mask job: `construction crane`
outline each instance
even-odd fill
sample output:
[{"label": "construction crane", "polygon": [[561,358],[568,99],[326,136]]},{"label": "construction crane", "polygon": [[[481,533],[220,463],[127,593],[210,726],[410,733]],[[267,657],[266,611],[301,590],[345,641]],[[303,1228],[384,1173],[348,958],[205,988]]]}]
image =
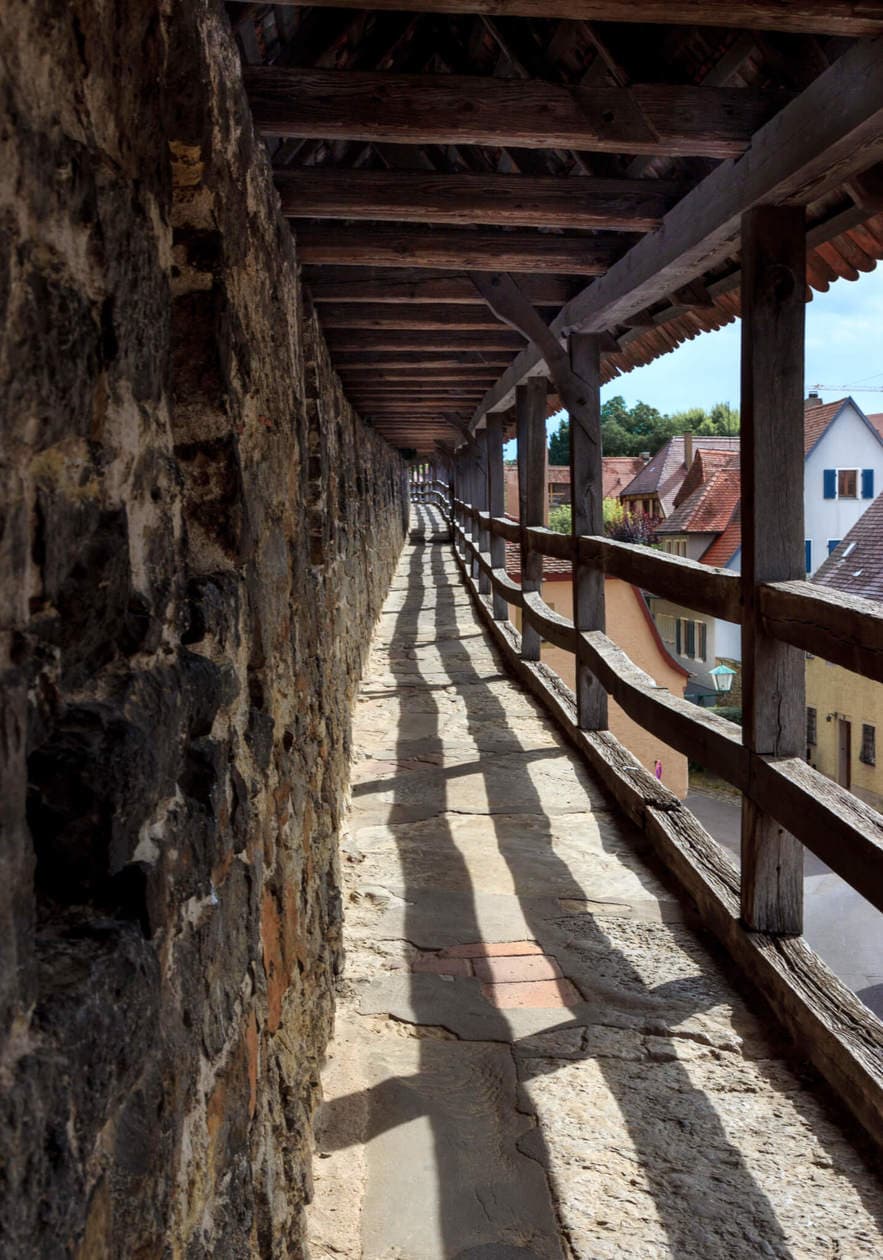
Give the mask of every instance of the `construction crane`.
[{"label": "construction crane", "polygon": [[879,392],[883,393],[883,385],[871,386],[842,386],[830,387],[819,384],[814,385],[815,391],[830,392],[843,392],[847,393],[862,392]]}]

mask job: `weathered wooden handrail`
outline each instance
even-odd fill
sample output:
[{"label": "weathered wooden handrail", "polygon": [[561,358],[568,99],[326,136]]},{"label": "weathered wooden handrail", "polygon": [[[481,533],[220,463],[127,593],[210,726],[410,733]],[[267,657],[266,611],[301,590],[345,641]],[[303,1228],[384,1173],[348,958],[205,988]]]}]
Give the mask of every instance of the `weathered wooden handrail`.
[{"label": "weathered wooden handrail", "polygon": [[[543,638],[566,651],[576,652],[581,639],[584,658],[604,688],[629,717],[670,745],[731,783],[791,833],[878,909],[883,910],[883,816],[798,758],[762,758],[742,745],[742,728],[662,688],[602,632],[577,633],[573,622],[552,610],[537,592],[524,592],[483,554],[469,535],[455,522],[454,537],[490,578],[494,588],[518,608]],[[612,554],[618,557],[629,545],[615,544],[609,553],[604,540],[586,537],[592,558]],[[806,599],[792,588],[806,582],[768,586],[773,598]],[[545,545],[551,536],[570,543],[569,537],[535,529],[527,531],[538,544]],[[692,569],[703,567],[676,557],[649,556]],[[867,636],[879,622],[878,612],[864,628]],[[860,610],[848,609],[851,618],[864,616]]]},{"label": "weathered wooden handrail", "polygon": [[[517,521],[487,516],[457,498],[455,505],[470,518],[479,519],[492,533],[518,544],[524,531],[530,549],[553,558],[572,561],[575,544],[583,561],[601,569],[607,576],[616,577],[680,605],[737,624],[741,621],[741,575],[647,547],[586,535],[575,541],[571,536],[535,527],[523,530]],[[774,638],[812,653],[872,680],[883,681],[883,607],[881,603],[802,581],[759,585],[760,612],[765,632]]]}]

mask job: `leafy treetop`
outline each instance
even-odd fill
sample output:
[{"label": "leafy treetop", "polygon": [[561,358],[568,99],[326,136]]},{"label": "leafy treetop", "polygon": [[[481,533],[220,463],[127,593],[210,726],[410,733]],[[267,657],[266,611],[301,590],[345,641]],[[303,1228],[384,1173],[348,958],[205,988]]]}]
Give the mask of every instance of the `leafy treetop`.
[{"label": "leafy treetop", "polygon": [[[688,432],[698,435],[736,436],[739,432],[739,413],[727,403],[717,403],[708,411],[695,407],[666,416],[648,404],[639,401],[629,408],[620,395],[601,404],[601,432],[603,454],[610,456],[636,456],[646,451],[652,456],[672,436]],[[554,465],[568,465],[570,456],[570,417],[563,416],[557,430],[549,438],[549,462]]]}]

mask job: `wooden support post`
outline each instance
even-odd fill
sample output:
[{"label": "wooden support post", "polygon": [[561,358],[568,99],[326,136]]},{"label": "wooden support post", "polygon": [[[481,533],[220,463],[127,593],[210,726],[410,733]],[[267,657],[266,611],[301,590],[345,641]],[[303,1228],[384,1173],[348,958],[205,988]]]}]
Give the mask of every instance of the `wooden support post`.
[{"label": "wooden support post", "polygon": [[[805,739],[804,653],[764,635],[759,616],[757,590],[758,584],[804,577],[804,403],[805,220],[803,207],[761,205],[742,217],[742,270],[741,435],[743,620],[742,624],[744,744],[758,754],[787,757],[803,755]],[[802,929],[803,891],[803,845],[754,805],[746,794],[742,801],[741,900],[743,921],[752,929],[779,934],[799,934]]]},{"label": "wooden support post", "polygon": [[[482,511],[488,511],[488,443],[486,430],[481,430],[476,435],[476,492],[475,507]],[[490,548],[489,544],[490,534],[488,529],[478,526],[478,540],[480,549],[484,556],[488,557]],[[486,572],[479,568],[479,594],[488,595],[491,590],[490,578]]]},{"label": "wooden support post", "polygon": [[[503,517],[505,510],[505,501],[502,426],[502,417],[500,413],[490,413],[487,418],[488,497],[490,517]],[[492,533],[490,537],[490,551],[492,567],[505,570],[505,539]],[[493,597],[493,613],[495,620],[508,621],[508,605],[504,595],[494,590]]]},{"label": "wooden support post", "polygon": [[[544,518],[546,452],[546,433],[545,429],[547,384],[546,379],[536,377],[517,387],[516,402],[520,521],[522,526],[521,549],[521,582],[523,591],[541,591],[544,559],[540,553],[528,551],[525,529],[529,526],[542,526]],[[538,631],[528,623],[526,616],[522,615],[522,660],[540,661],[541,638]]]},{"label": "wooden support post", "polygon": [[[476,508],[478,474],[478,465],[477,452],[473,441],[468,447],[467,466],[468,502],[472,508]],[[479,532],[477,522],[473,516],[468,516],[467,521],[467,530],[473,543],[477,548],[479,541]],[[471,567],[471,576],[477,580],[480,575],[480,568],[477,557],[472,552]]]},{"label": "wooden support post", "polygon": [[[584,384],[582,422],[571,416],[570,431],[571,454],[572,529],[574,537],[603,534],[603,492],[600,420],[600,340],[595,334],[575,334],[570,339],[571,368]],[[600,567],[593,567],[580,560],[578,550],[574,547],[573,574],[573,619],[577,630],[605,630],[604,575]],[[580,639],[576,658],[576,691],[579,728],[586,730],[604,730],[608,723],[606,692],[586,662]]]}]

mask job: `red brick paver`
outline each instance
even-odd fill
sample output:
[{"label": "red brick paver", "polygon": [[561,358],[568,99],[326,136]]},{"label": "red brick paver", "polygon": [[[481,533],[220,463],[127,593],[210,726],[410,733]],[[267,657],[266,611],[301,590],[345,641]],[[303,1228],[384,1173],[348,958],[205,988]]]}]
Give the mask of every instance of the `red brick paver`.
[{"label": "red brick paver", "polygon": [[476,958],[473,963],[476,976],[485,981],[492,983],[518,983],[556,979],[561,977],[562,973],[556,961],[544,955],[531,956]]},{"label": "red brick paver", "polygon": [[478,942],[452,946],[440,952],[442,958],[486,958],[503,956],[510,957],[528,955],[541,955],[543,951],[539,944],[534,941],[518,941],[514,942],[500,942],[494,943]]},{"label": "red brick paver", "polygon": [[500,1009],[573,1007],[579,1004],[583,999],[569,980],[565,979],[514,983],[488,984],[482,985],[482,994],[494,1006]]}]

